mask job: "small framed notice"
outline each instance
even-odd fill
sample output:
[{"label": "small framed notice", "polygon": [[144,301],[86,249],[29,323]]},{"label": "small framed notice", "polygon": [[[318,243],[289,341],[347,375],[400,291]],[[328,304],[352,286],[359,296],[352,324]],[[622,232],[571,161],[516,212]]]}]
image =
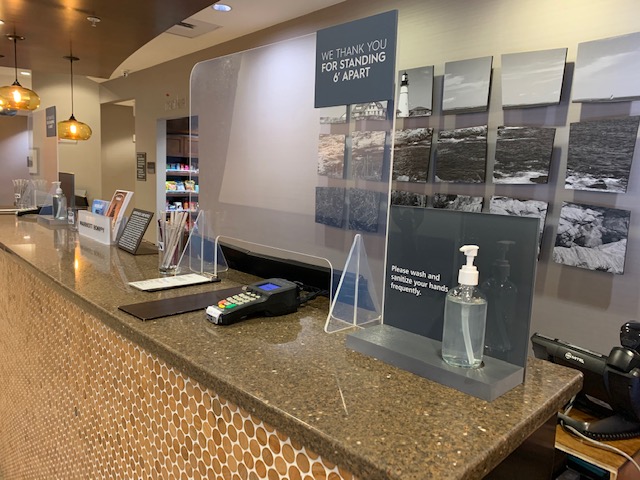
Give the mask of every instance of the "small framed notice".
[{"label": "small framed notice", "polygon": [[145,253],[149,253],[151,252],[144,251],[138,252],[143,237],[151,221],[154,213],[137,209],[133,209],[130,217],[124,228],[123,232],[118,241],[118,247],[132,254]]},{"label": "small framed notice", "polygon": [[146,152],[138,152],[136,155],[136,179],[140,181],[146,181],[147,179],[146,172],[147,174],[147,159]]}]

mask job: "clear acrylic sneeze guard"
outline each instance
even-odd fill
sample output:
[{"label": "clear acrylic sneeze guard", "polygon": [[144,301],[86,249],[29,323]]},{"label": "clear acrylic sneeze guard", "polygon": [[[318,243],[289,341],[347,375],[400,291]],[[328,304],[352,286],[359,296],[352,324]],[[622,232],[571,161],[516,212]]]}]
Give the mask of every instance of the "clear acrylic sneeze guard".
[{"label": "clear acrylic sneeze guard", "polygon": [[[198,199],[200,207],[212,213],[213,229],[223,242],[286,260],[294,252],[298,261],[332,269],[329,289],[334,307],[326,331],[337,331],[354,323],[354,311],[357,325],[379,321],[384,279],[384,255],[386,234],[393,102],[384,100],[361,105],[345,105],[318,109],[314,108],[316,34],[198,63],[191,73],[191,117],[198,117],[199,178],[201,186]],[[358,270],[347,260],[354,241],[359,246],[350,259],[366,259]],[[358,297],[358,308],[347,305]],[[344,288],[334,302],[338,285]]]}]

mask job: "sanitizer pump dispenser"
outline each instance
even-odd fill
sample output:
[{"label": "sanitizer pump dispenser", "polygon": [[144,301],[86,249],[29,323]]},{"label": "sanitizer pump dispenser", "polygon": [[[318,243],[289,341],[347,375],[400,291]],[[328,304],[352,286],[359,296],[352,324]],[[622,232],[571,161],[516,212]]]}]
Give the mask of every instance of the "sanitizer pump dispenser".
[{"label": "sanitizer pump dispenser", "polygon": [[477,288],[479,275],[477,268],[473,263],[478,253],[479,247],[475,245],[466,245],[458,249],[466,255],[466,263],[459,271],[457,286],[449,290],[445,302],[443,335],[442,340],[442,357],[447,364],[458,367],[471,368],[479,368],[482,364],[486,323],[487,300],[484,294]]}]

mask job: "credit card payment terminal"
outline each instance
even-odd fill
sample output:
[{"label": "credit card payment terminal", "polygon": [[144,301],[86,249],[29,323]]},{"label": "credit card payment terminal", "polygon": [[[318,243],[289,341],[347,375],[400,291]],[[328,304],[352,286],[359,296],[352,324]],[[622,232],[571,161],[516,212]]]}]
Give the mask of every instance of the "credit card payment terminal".
[{"label": "credit card payment terminal", "polygon": [[206,308],[206,316],[209,321],[218,325],[229,325],[250,316],[277,316],[295,312],[299,305],[299,286],[292,282],[278,278],[273,278],[244,286],[241,293],[228,297]]}]

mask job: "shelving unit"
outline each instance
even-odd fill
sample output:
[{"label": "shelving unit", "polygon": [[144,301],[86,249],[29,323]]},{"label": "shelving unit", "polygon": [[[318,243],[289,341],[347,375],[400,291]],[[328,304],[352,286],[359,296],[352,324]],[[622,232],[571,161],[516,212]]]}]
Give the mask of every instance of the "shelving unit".
[{"label": "shelving unit", "polygon": [[198,199],[199,193],[199,184],[197,118],[193,119],[189,126],[189,117],[167,121],[166,154],[165,210],[198,212],[199,206]]}]

